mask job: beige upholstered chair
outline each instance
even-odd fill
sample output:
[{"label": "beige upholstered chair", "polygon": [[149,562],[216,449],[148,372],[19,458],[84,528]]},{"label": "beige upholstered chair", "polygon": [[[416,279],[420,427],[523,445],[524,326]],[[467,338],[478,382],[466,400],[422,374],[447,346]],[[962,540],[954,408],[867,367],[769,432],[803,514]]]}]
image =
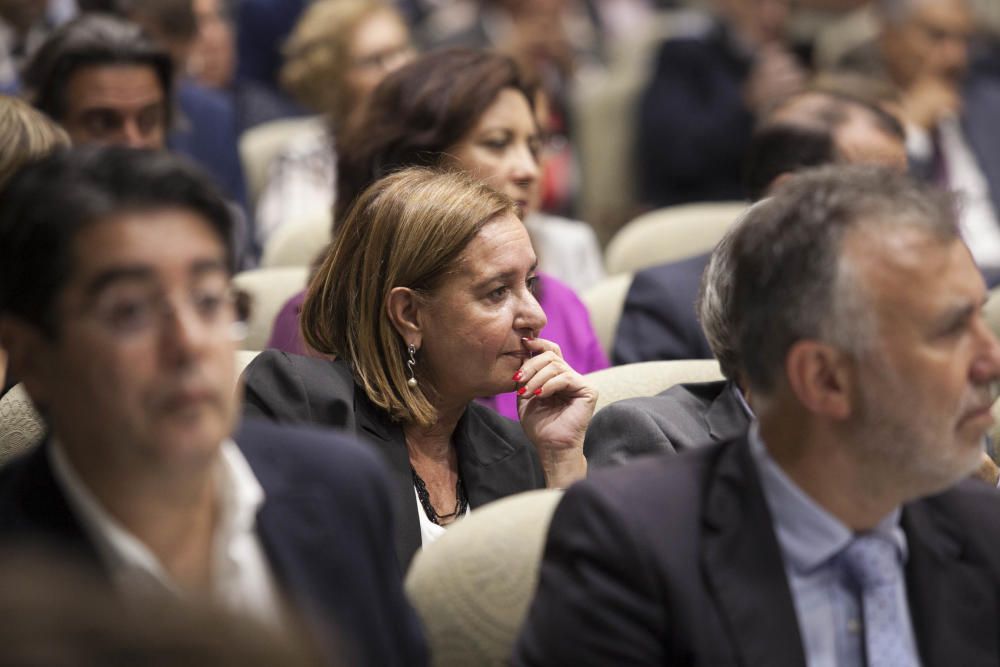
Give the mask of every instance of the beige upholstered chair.
[{"label": "beige upholstered chair", "polygon": [[247,184],[250,201],[256,203],[266,183],[268,167],[273,158],[278,155],[291,138],[304,133],[313,133],[320,138],[326,129],[322,117],[311,117],[277,120],[262,124],[248,130],[239,138],[239,152]]},{"label": "beige upholstered chair", "polygon": [[276,315],[288,299],[305,287],[308,274],[308,267],[282,267],[258,269],[242,272],[236,275],[233,280],[235,287],[249,294],[252,299],[250,317],[247,323],[247,333],[241,347],[246,350],[262,350],[268,341]]},{"label": "beige upholstered chair", "polygon": [[667,262],[680,260],[711,251],[732,223],[736,221],[748,206],[744,201],[688,204],[660,209],[643,215],[626,224],[611,240],[606,251],[606,267],[609,274],[613,274],[639,270]]},{"label": "beige upholstered chair", "polygon": [[595,412],[611,403],[624,399],[643,396],[653,396],[677,384],[720,380],[724,378],[715,359],[654,361],[622,365],[586,374],[587,380],[591,381],[600,393]]},{"label": "beige upholstered chair", "polygon": [[259,350],[240,350],[236,352],[236,359],[235,368],[238,378],[242,373],[249,364],[260,352]]},{"label": "beige upholstered chair", "polygon": [[561,497],[561,490],[538,490],[510,496],[473,510],[470,516],[457,523],[435,542],[417,554],[406,578],[406,590],[423,622],[435,667],[499,666],[508,664],[513,646],[536,586],[540,561],[551,516]]},{"label": "beige upholstered chair", "polygon": [[22,384],[17,384],[0,399],[0,466],[7,462],[10,458],[40,442],[44,432],[44,425],[40,416]]},{"label": "beige upholstered chair", "polygon": [[626,297],[633,278],[633,273],[623,273],[606,277],[581,294],[581,299],[588,311],[591,323],[605,353],[610,356],[618,323],[621,317]]},{"label": "beige upholstered chair", "polygon": [[297,266],[310,266],[318,254],[325,249],[331,239],[331,211],[317,211],[313,216],[299,220],[291,220],[277,228],[268,239],[263,250],[261,268]]}]

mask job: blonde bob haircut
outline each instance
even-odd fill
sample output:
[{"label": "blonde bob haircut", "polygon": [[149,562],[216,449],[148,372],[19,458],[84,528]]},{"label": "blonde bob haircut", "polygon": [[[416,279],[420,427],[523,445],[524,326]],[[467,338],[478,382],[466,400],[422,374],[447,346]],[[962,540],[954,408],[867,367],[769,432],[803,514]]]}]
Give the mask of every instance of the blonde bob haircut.
[{"label": "blonde bob haircut", "polygon": [[280,73],[281,85],[299,102],[313,112],[325,114],[335,128],[342,124],[358,101],[353,98],[346,81],[347,74],[352,66],[351,49],[355,31],[369,18],[380,13],[389,13],[405,25],[401,15],[385,0],[319,0],[309,5],[298,21],[283,48],[285,62]]},{"label": "blonde bob haircut", "polygon": [[4,137],[0,144],[0,188],[17,171],[23,166],[62,148],[67,148],[71,145],[67,133],[52,120],[26,103],[16,98],[0,95],[0,137]]},{"label": "blonde bob haircut", "polygon": [[[419,167],[400,170],[370,185],[350,208],[329,251],[309,285],[301,317],[303,339],[314,350],[349,362],[356,381],[373,403],[387,411],[393,420],[428,426],[437,421],[436,411],[424,392],[428,389],[424,381],[415,388],[407,387],[407,347],[388,315],[388,298],[392,288],[405,287],[426,298],[455,270],[461,254],[486,224],[506,214],[521,217],[514,201],[463,173]],[[414,369],[420,381],[420,364]]]}]

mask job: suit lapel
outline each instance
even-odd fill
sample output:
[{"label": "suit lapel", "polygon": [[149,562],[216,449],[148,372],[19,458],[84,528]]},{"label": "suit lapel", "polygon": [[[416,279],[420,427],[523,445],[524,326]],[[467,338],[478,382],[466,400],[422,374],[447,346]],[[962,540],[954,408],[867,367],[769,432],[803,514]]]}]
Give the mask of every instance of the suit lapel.
[{"label": "suit lapel", "polygon": [[52,471],[48,452],[51,442],[47,440],[27,455],[24,462],[19,499],[21,517],[16,529],[24,532],[26,538],[41,541],[42,546],[54,546],[61,556],[68,556],[88,569],[97,573],[110,584],[110,574],[70,506]]},{"label": "suit lapel", "polygon": [[410,561],[422,543],[411,469],[404,433],[400,425],[388,422],[385,412],[370,402],[361,390],[354,391],[354,413],[357,421],[355,433],[365,436],[380,452],[389,472],[395,517],[395,544],[401,570],[406,571]]},{"label": "suit lapel", "polygon": [[703,415],[709,433],[714,442],[720,442],[737,439],[743,436],[747,431],[750,422],[741,404],[733,392],[737,390],[730,381],[726,381],[721,391],[713,400]]},{"label": "suit lapel", "polygon": [[770,516],[750,456],[748,444],[745,437],[722,450],[714,477],[706,493],[702,557],[702,566],[733,640],[736,651],[745,665],[804,665],[805,661],[795,610]]},{"label": "suit lapel", "polygon": [[998,614],[993,582],[988,572],[964,560],[961,543],[936,521],[926,500],[905,507],[901,523],[907,536],[909,555],[906,570],[908,598],[915,635],[924,666],[941,665],[999,665],[996,621]]}]

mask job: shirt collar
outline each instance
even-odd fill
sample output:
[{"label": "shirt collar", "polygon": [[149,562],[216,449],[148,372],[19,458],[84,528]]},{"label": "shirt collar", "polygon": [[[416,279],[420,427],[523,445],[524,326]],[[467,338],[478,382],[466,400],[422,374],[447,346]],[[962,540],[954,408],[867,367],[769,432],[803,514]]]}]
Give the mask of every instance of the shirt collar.
[{"label": "shirt collar", "polygon": [[[93,542],[117,585],[127,590],[159,588],[178,594],[179,590],[155,554],[106,510],[77,474],[58,440],[54,439],[48,453],[55,479],[65,494],[68,502]],[[227,439],[221,445],[215,472],[220,504],[220,514],[214,538],[216,551],[220,543],[224,544],[240,533],[254,530],[256,515],[265,498],[263,489],[242,453],[232,440]]]},{"label": "shirt collar", "polygon": [[[824,509],[795,484],[770,455],[759,433],[759,424],[753,423],[749,432],[750,453],[759,473],[764,494],[773,519],[778,540],[787,564],[796,572],[806,574],[821,566],[845,548],[854,537],[854,533],[839,520]],[[896,508],[880,521],[870,533],[878,534],[895,544],[901,562],[907,558],[907,547],[905,535],[900,526],[900,508]]]}]

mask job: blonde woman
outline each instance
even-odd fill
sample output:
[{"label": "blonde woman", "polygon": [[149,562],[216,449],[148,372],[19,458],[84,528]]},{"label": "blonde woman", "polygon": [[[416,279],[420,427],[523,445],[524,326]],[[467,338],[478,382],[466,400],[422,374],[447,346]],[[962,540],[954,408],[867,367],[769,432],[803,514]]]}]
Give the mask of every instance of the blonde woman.
[{"label": "blonde woman", "polygon": [[[547,319],[534,295],[537,259],[515,201],[463,173],[411,168],[394,173],[366,189],[347,213],[331,248],[308,289],[302,317],[303,332],[310,348],[337,361],[266,350],[245,370],[245,413],[284,422],[305,422],[345,429],[363,436],[381,454],[392,476],[396,506],[396,549],[404,569],[418,548],[439,537],[445,526],[475,508],[503,496],[537,488],[566,486],[587,473],[582,441],[598,395],[564,360],[558,345],[537,336]],[[503,418],[474,399],[513,390],[518,393],[520,423]]]},{"label": "blonde woman", "polygon": [[286,62],[281,72],[282,85],[307,109],[324,117],[326,124],[320,132],[306,132],[290,141],[269,167],[268,180],[258,203],[256,237],[261,248],[277,227],[291,220],[300,219],[311,214],[327,215],[333,206],[336,169],[334,137],[386,74],[413,57],[408,28],[396,10],[383,0],[321,0],[307,7],[285,47]]},{"label": "blonde woman", "polygon": [[[17,98],[0,95],[0,135],[3,139],[0,143],[0,192],[11,177],[23,166],[56,150],[70,145],[70,140],[65,131],[43,114]],[[6,353],[0,347],[0,397],[16,382],[13,377],[6,377],[7,363]]]}]

